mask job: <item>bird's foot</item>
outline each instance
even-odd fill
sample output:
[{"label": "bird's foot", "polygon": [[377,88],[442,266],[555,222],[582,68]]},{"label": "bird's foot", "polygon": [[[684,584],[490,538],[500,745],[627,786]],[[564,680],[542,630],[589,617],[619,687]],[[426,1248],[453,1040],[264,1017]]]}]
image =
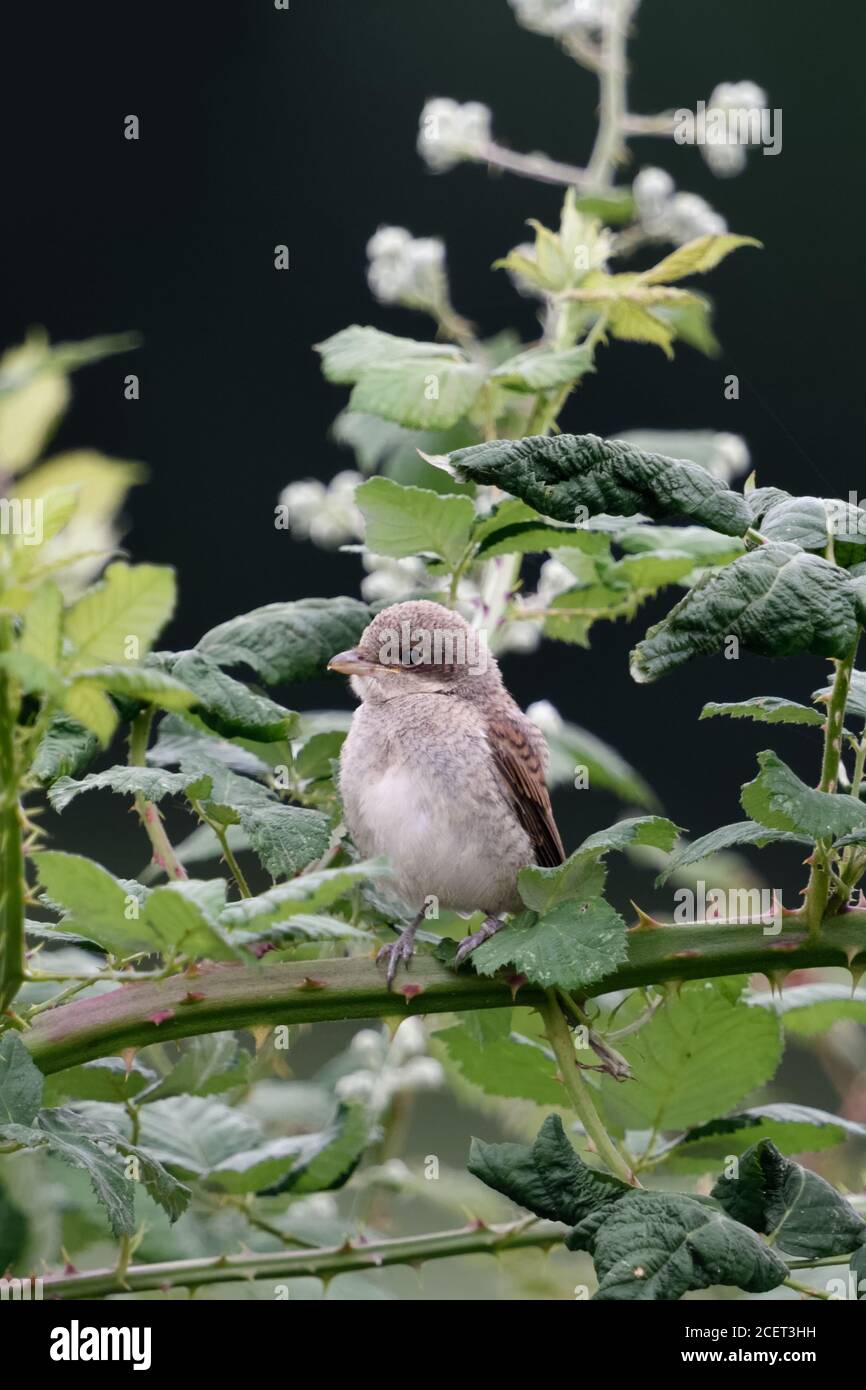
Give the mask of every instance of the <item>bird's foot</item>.
[{"label": "bird's foot", "polygon": [[399,964],[402,960],[408,969],[415,947],[415,937],[418,927],[417,919],[402,931],[396,941],[382,947],[377,954],[376,959],[377,964],[386,963],[386,981],[390,990]]},{"label": "bird's foot", "polygon": [[477,931],[467,936],[461,941],[454,958],[454,963],[459,966],[466,960],[475,949],[493,936],[506,925],[501,919],[492,916],[488,916]]}]

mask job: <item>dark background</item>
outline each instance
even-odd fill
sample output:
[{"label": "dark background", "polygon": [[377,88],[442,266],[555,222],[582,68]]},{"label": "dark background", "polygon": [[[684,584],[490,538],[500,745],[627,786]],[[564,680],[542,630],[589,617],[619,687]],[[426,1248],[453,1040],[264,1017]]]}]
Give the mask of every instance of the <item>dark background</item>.
[{"label": "dark background", "polygon": [[[466,166],[437,178],[414,152],[418,114],[425,99],[438,94],[490,104],[500,141],[582,163],[595,129],[596,83],[547,39],[522,31],[505,0],[293,0],[287,13],[265,0],[238,3],[117,5],[40,3],[8,20],[2,88],[4,143],[3,338],[15,343],[32,323],[63,339],[134,328],[144,335],[140,352],[82,371],[57,447],[88,445],[149,464],[152,480],[130,500],[127,544],[134,558],[176,564],[182,601],[165,645],[187,646],[214,623],[268,601],[358,590],[358,562],[293,541],[272,526],[275,496],[290,478],[331,475],[354,460],[326,437],[346,393],[323,383],[311,345],[353,320],[423,337],[426,320],[375,305],[366,289],[364,245],[380,222],[447,239],[455,304],[489,334],[513,322],[533,337],[533,309],[489,263],[525,237],[525,217],[555,225],[562,191]],[[861,489],[862,360],[856,345],[862,311],[861,5],[793,4],[786,0],[644,0],[631,49],[633,111],[692,106],[721,80],[753,79],[783,111],[783,150],[776,159],[754,154],[740,179],[715,180],[697,151],[656,140],[634,142],[638,163],[666,166],[682,188],[704,193],[735,230],[761,237],[767,250],[737,254],[709,278],[725,355],[711,362],[683,347],[672,365],[654,347],[613,346],[564,412],[564,428],[608,434],[635,427],[713,427],[745,436],[761,483],[826,495]],[[772,741],[811,782],[818,771],[814,732],[695,721],[703,700],[780,692],[804,698],[825,679],[822,662],[705,661],[654,687],[636,687],[628,678],[626,652],[664,603],[631,628],[596,626],[591,652],[547,643],[538,658],[507,660],[507,679],[522,703],[547,695],[568,715],[616,744],[658,788],[672,817],[696,833],[740,817],[736,789],[755,771],[754,752]],[[610,819],[611,805],[567,794],[557,803],[567,841]],[[99,797],[66,826],[67,842],[101,825],[119,847],[134,831]],[[288,704],[348,703],[339,683],[282,694]],[[141,377],[141,400],[125,402],[121,383],[129,370]],[[290,246],[291,271],[272,268],[276,243]],[[740,401],[723,399],[726,373],[740,375]],[[123,139],[124,116],[140,116],[141,140]]]}]

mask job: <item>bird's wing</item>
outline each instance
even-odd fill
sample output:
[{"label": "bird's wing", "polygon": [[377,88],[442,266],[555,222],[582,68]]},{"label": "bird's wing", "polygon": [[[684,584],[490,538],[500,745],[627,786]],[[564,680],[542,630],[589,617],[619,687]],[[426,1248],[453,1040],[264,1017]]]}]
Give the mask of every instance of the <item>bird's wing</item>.
[{"label": "bird's wing", "polygon": [[545,779],[546,749],[542,735],[518,710],[513,713],[498,710],[487,718],[487,735],[497,768],[503,777],[507,793],[518,819],[532,841],[536,864],[554,868],[565,860],[565,852],[555,821]]}]

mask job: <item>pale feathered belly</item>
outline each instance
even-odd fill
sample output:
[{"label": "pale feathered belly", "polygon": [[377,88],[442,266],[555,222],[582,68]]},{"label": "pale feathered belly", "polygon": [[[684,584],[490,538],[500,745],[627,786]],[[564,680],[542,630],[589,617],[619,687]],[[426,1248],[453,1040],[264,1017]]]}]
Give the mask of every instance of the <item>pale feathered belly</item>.
[{"label": "pale feathered belly", "polygon": [[521,910],[516,885],[518,871],[532,861],[531,843],[508,806],[491,769],[480,776],[456,763],[446,769],[404,764],[382,767],[368,766],[361,778],[353,776],[350,746],[343,767],[344,804],[348,826],[356,844],[364,855],[386,855],[396,875],[390,886],[412,908],[417,910],[435,898],[440,908],[468,912],[479,910],[494,914]]}]

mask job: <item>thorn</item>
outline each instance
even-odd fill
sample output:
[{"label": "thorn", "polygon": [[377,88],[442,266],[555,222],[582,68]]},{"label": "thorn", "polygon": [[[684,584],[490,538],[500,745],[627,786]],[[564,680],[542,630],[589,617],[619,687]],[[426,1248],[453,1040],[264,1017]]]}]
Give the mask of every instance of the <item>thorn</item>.
[{"label": "thorn", "polygon": [[512,973],[504,976],[504,980],[509,986],[513,1002],[519,991],[526,982],[526,976],[519,973]]},{"label": "thorn", "polygon": [[405,983],[397,992],[401,994],[408,1000],[410,1000],[423,992],[422,986],[410,983]]},{"label": "thorn", "polygon": [[849,963],[849,967],[852,978],[852,997],[856,994],[860,981],[866,969],[866,959],[860,965]]},{"label": "thorn", "polygon": [[125,1067],[126,1076],[128,1077],[131,1071],[138,1049],[132,1047],[123,1050],[121,1054]]},{"label": "thorn", "polygon": [[777,991],[780,1001],[781,999],[785,980],[789,972],[772,970],[767,972],[767,977],[770,987],[772,997],[775,998]]},{"label": "thorn", "polygon": [[174,1011],[170,1009],[158,1010],[147,1016],[147,1020],[158,1025],[174,1016]]},{"label": "thorn", "polygon": [[695,948],[690,948],[677,952],[673,953],[667,958],[672,959],[698,958],[701,956],[701,952]]},{"label": "thorn", "polygon": [[630,900],[638,918],[637,923],[628,930],[632,931],[655,930],[665,925],[649,915],[632,900]]},{"label": "thorn", "polygon": [[183,1005],[188,1005],[195,1004],[204,1000],[206,996],[203,992],[188,991],[180,1002]]},{"label": "thorn", "polygon": [[296,987],[300,990],[309,991],[324,989],[327,988],[326,982],[309,976],[304,976],[302,982]]}]

